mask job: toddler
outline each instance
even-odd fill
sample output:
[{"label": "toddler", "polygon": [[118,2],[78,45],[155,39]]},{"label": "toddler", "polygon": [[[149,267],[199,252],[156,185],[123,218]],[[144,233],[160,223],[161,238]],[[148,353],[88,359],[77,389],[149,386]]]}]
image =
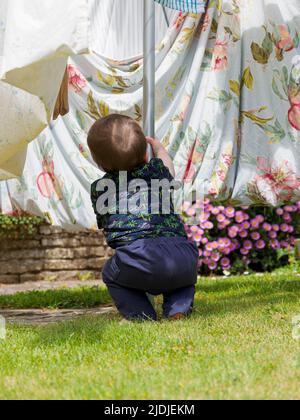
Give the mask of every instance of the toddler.
[{"label": "toddler", "polygon": [[[115,256],[108,261],[103,271],[103,279],[121,315],[128,320],[157,320],[157,314],[147,294],[164,296],[163,310],[164,318],[176,320],[192,314],[197,277],[198,253],[196,245],[188,240],[183,223],[174,210],[172,201],[168,212],[161,189],[158,193],[153,191],[155,182],[173,182],[175,175],[174,165],[167,152],[159,141],[145,137],[138,123],[130,118],[119,115],[111,115],[96,122],[91,129],[88,136],[88,144],[95,162],[106,174],[103,179],[93,182],[91,196],[99,228],[103,230],[110,247],[116,250]],[[147,150],[150,143],[155,157],[149,161]],[[158,201],[153,212],[153,203],[155,196]],[[133,203],[136,203],[136,209],[132,210]],[[135,192],[131,185],[137,185]]]}]

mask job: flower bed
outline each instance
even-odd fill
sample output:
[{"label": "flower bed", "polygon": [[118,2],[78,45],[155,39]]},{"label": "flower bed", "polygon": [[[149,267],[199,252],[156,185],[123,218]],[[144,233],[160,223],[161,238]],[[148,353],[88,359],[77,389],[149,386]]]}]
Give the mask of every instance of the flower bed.
[{"label": "flower bed", "polygon": [[199,267],[201,275],[229,273],[236,274],[250,270],[261,272],[270,271],[289,263],[289,254],[293,250],[298,233],[300,218],[300,201],[295,205],[291,205],[276,209],[268,208],[252,208],[246,207],[238,208],[213,205],[209,200],[191,205],[186,203],[184,207],[184,218],[186,222],[186,229],[189,237],[199,245]]}]

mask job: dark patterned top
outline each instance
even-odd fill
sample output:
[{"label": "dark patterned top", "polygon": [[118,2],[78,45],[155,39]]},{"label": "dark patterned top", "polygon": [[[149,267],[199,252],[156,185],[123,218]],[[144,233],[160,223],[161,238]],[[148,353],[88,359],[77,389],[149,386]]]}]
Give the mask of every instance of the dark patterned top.
[{"label": "dark patterned top", "polygon": [[[97,216],[97,220],[99,229],[103,229],[109,245],[114,249],[140,239],[162,237],[186,237],[184,225],[179,216],[175,213],[172,198],[169,205],[170,211],[163,208],[166,204],[168,208],[169,200],[164,199],[171,197],[169,190],[158,189],[157,195],[151,185],[153,180],[167,180],[172,183],[173,178],[169,171],[165,166],[162,160],[154,158],[150,162],[128,173],[122,173],[116,172],[106,174],[102,179],[92,183],[91,196],[94,210]],[[102,183],[100,192],[99,192],[101,181],[105,181],[105,184],[113,182],[115,189],[104,188]],[[164,195],[166,190],[169,196]],[[129,211],[125,211],[128,205]],[[106,208],[106,214],[102,214]],[[134,185],[131,182],[138,183]],[[153,212],[153,208],[157,209]]]}]

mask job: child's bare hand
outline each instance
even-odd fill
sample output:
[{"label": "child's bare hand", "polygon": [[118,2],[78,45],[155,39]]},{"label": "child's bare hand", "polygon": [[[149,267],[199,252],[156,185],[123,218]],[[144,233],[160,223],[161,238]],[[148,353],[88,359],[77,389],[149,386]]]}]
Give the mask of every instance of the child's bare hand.
[{"label": "child's bare hand", "polygon": [[163,150],[165,150],[163,146],[162,145],[159,140],[149,137],[147,137],[147,141],[150,146],[152,147],[155,157]]}]

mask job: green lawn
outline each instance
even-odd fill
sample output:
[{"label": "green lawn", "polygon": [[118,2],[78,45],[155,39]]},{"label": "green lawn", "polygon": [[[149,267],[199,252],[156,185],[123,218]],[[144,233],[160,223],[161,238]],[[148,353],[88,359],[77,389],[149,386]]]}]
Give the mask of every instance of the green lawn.
[{"label": "green lawn", "polygon": [[[300,314],[300,278],[296,270],[285,270],[272,275],[240,277],[225,279],[205,279],[199,282],[195,312],[191,319],[174,323],[168,322],[121,325],[118,316],[107,316],[103,318],[84,318],[69,323],[38,327],[9,326],[7,340],[0,342],[0,399],[260,399],[300,399],[300,342],[292,338],[292,317]],[[83,288],[76,291],[65,291],[19,295],[13,298],[0,298],[0,307],[27,307],[31,305],[38,307],[88,307],[108,300],[106,292]]]}]

